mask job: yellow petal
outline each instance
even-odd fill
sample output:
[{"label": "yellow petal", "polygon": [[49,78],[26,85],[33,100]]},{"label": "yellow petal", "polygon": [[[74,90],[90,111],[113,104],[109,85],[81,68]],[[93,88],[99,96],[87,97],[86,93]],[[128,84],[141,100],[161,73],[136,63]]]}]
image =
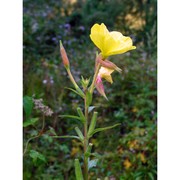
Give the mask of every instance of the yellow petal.
[{"label": "yellow petal", "polygon": [[105,38],[109,33],[109,32],[103,22],[101,25],[97,24],[93,25],[92,29],[91,27],[91,32],[90,37],[94,44],[102,51],[103,51],[104,44],[104,40]]},{"label": "yellow petal", "polygon": [[101,67],[98,74],[100,77],[105,79],[112,84],[113,82],[111,75],[111,74],[114,70],[103,67]]}]

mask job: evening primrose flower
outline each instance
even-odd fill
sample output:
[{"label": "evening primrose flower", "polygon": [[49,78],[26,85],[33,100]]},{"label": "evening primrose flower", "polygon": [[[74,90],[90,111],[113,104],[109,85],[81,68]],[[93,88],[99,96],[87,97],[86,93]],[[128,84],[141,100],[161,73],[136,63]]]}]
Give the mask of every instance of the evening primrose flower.
[{"label": "evening primrose flower", "polygon": [[129,37],[124,36],[119,32],[115,31],[109,32],[104,23],[101,23],[101,25],[95,23],[91,29],[91,32],[90,37],[93,42],[101,51],[102,56],[105,58],[112,55],[121,54],[126,52],[130,50],[136,49],[136,47],[132,45],[132,39]]}]

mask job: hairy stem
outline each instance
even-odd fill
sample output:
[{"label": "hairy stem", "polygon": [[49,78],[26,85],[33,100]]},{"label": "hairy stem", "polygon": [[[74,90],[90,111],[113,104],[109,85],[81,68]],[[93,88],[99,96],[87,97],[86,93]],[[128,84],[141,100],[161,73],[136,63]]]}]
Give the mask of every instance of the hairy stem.
[{"label": "hairy stem", "polygon": [[88,159],[85,155],[86,151],[87,151],[88,143],[89,140],[87,135],[88,125],[88,109],[86,97],[84,98],[85,112],[85,116],[86,120],[84,124],[84,179],[87,180],[88,180]]}]

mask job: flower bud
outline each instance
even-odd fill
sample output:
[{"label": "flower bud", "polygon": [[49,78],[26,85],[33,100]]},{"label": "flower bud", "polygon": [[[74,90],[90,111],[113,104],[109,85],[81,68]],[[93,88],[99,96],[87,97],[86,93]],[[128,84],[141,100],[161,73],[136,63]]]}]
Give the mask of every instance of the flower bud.
[{"label": "flower bud", "polygon": [[64,68],[68,68],[70,65],[67,55],[67,54],[63,46],[61,40],[60,42],[60,51],[63,62],[64,66],[66,67]]},{"label": "flower bud", "polygon": [[96,88],[101,95],[105,97],[105,99],[107,99],[108,100],[104,91],[104,88],[101,77],[98,75],[95,83]]},{"label": "flower bud", "polygon": [[120,73],[123,71],[113,63],[107,60],[102,60],[102,58],[97,58],[97,60],[103,67],[114,70],[118,71]]}]

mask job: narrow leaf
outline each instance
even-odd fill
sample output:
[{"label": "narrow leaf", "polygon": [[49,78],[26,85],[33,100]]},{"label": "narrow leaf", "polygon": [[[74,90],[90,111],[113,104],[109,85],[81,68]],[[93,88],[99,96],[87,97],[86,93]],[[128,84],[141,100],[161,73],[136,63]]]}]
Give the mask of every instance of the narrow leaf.
[{"label": "narrow leaf", "polygon": [[37,122],[39,118],[32,118],[28,120],[27,119],[24,123],[23,121],[23,127],[27,127],[31,125],[33,125]]},{"label": "narrow leaf", "polygon": [[107,130],[115,127],[121,124],[119,123],[117,124],[116,124],[112,126],[102,128],[98,128],[94,130],[90,135],[89,133],[89,137],[90,137],[96,133],[99,132]]},{"label": "narrow leaf", "polygon": [[67,115],[61,115],[58,117],[65,118],[76,119],[81,121],[81,118],[79,116]]},{"label": "narrow leaf", "polygon": [[86,122],[86,119],[81,109],[81,108],[78,107],[77,109],[78,115],[79,115],[81,120],[83,123]]},{"label": "narrow leaf", "polygon": [[32,97],[26,96],[24,96],[23,99],[23,105],[26,116],[27,120],[31,114],[33,106],[33,102]]},{"label": "narrow leaf", "polygon": [[98,113],[96,112],[94,112],[91,120],[90,126],[88,132],[88,136],[92,136],[90,135],[92,134],[94,130],[96,125],[97,117]]},{"label": "narrow leaf", "polygon": [[83,98],[85,97],[82,95],[83,94],[74,89],[65,87],[66,89],[70,90],[76,94],[77,94]]},{"label": "narrow leaf", "polygon": [[86,100],[87,106],[91,106],[90,105],[92,101],[92,95],[88,90],[86,93]]},{"label": "narrow leaf", "polygon": [[83,180],[83,177],[81,167],[79,161],[79,159],[75,159],[75,164],[74,162],[75,168],[75,170],[76,180]]},{"label": "narrow leaf", "polygon": [[79,94],[83,99],[85,95],[84,94],[82,90],[78,87],[76,89]]},{"label": "narrow leaf", "polygon": [[84,137],[82,133],[78,127],[75,127],[75,130],[77,134],[82,142],[84,141]]}]

